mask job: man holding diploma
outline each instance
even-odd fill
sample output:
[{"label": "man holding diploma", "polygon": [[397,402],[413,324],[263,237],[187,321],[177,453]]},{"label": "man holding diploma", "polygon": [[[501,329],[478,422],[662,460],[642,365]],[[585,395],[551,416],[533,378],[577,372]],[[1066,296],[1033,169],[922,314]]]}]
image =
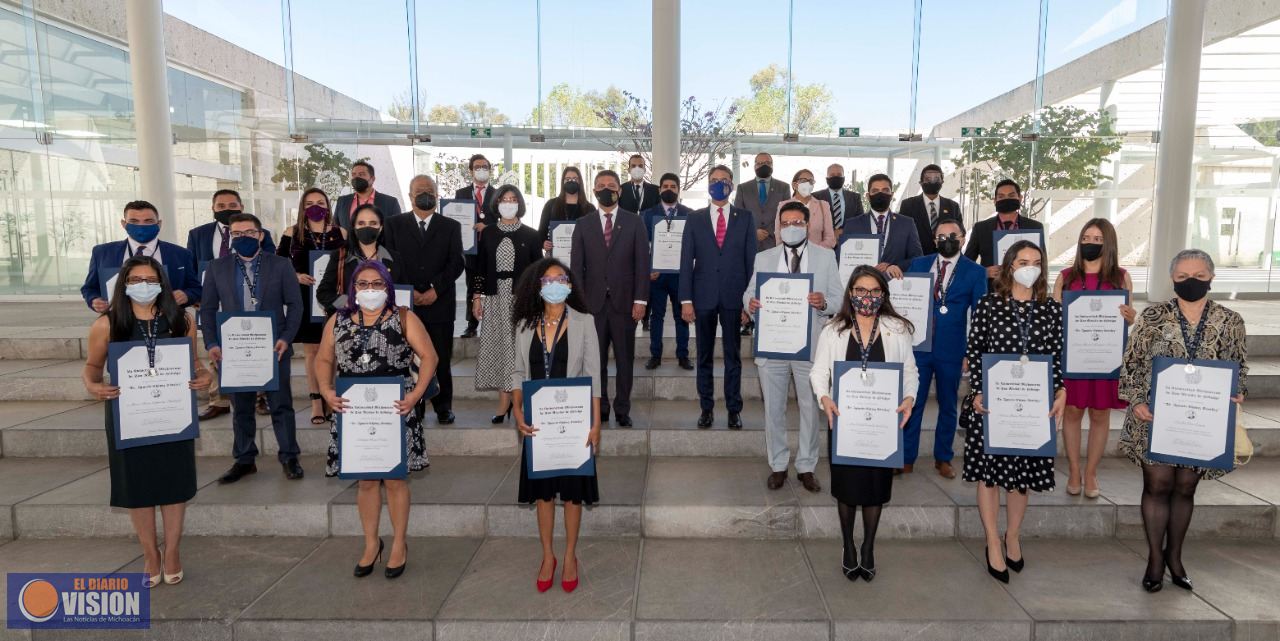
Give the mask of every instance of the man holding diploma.
[{"label": "man holding diploma", "polygon": [[[676,354],[680,368],[691,371],[695,368],[689,357],[689,324],[680,317],[679,290],[680,249],[685,222],[693,210],[679,202],[680,187],[679,176],[673,173],[665,173],[660,180],[659,203],[642,214],[651,238],[653,259],[648,307],[650,340],[650,357],[644,367],[649,370],[656,369],[661,363],[663,353],[664,317],[670,302],[675,331]],[[673,252],[674,264],[667,272],[668,254]]]}]

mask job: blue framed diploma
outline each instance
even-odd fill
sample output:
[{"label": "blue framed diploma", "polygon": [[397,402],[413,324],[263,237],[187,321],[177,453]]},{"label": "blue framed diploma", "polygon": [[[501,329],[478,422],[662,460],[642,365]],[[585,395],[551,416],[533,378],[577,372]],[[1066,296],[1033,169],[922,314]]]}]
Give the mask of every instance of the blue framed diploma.
[{"label": "blue framed diploma", "polygon": [[1002,265],[1003,258],[1008,249],[1018,241],[1027,240],[1036,243],[1041,249],[1045,248],[1044,229],[1015,229],[1013,230],[993,230],[994,257],[995,265]]},{"label": "blue framed diploma", "polygon": [[934,295],[935,275],[930,272],[906,272],[901,279],[889,279],[889,293],[894,309],[912,323],[913,331],[913,351],[924,352],[931,352],[934,329]]},{"label": "blue framed diploma", "polygon": [[552,243],[551,255],[564,263],[566,267],[570,266],[571,260],[572,237],[576,226],[576,221],[562,221],[551,221],[548,226],[549,239]]},{"label": "blue framed diploma", "polygon": [[340,479],[404,479],[408,474],[405,435],[405,417],[395,409],[394,402],[404,398],[404,379],[400,377],[337,377],[335,385],[335,393],[348,401],[346,410],[337,413],[338,475]]},{"label": "blue framed diploma", "polygon": [[840,413],[831,431],[831,460],[832,464],[895,468],[902,468],[904,461],[901,415],[896,412],[903,399],[903,367],[901,363],[868,363],[864,378],[861,363],[853,361],[838,361],[834,363],[833,382],[833,398]]},{"label": "blue framed diploma", "polygon": [[1128,325],[1118,309],[1120,305],[1129,303],[1129,292],[1125,290],[1063,291],[1063,377],[1074,379],[1119,379],[1128,333]]},{"label": "blue framed diploma", "polygon": [[158,339],[155,344],[154,368],[144,341],[112,342],[108,344],[108,370],[112,384],[120,388],[119,398],[110,401],[116,450],[161,443],[191,440],[199,437],[196,394],[188,385],[193,377],[192,339],[186,337]]},{"label": "blue framed diploma", "polygon": [[592,382],[590,377],[571,378],[524,381],[522,388],[525,423],[539,430],[534,437],[524,437],[522,459],[529,479],[539,479],[566,476],[595,476],[595,457],[587,440],[594,420]]},{"label": "blue framed diploma", "polygon": [[474,227],[477,222],[476,200],[472,199],[440,199],[438,210],[444,217],[457,221],[460,226],[461,241],[464,255],[476,255],[478,235]]},{"label": "blue framed diploma", "polygon": [[838,262],[838,267],[842,287],[848,287],[848,280],[852,273],[858,266],[867,265],[874,267],[879,264],[881,238],[878,234],[860,233],[847,233],[840,237],[836,250]]},{"label": "blue framed diploma", "polygon": [[674,216],[670,218],[663,216],[656,216],[653,231],[653,236],[650,240],[651,246],[651,258],[650,271],[660,273],[679,273],[684,229],[687,222],[687,216]]},{"label": "blue framed diploma", "polygon": [[111,302],[114,291],[117,278],[120,271],[120,266],[114,267],[98,267],[98,279],[101,297],[109,303]]},{"label": "blue framed diploma", "polygon": [[758,330],[754,332],[754,353],[757,358],[800,361],[809,361],[811,352],[813,308],[808,304],[808,295],[813,289],[813,273],[796,273],[761,272],[756,274],[756,299],[761,302],[761,307],[755,314],[755,320]]},{"label": "blue framed diploma", "polygon": [[317,297],[318,285],[323,279],[326,272],[331,266],[332,252],[328,250],[310,250],[309,255],[309,273],[316,283],[309,287],[310,292],[309,299],[310,318],[312,321],[323,322],[327,317],[324,306],[319,302]]},{"label": "blue framed diploma", "polygon": [[279,390],[279,359],[275,352],[276,320],[273,312],[259,311],[229,312],[221,311],[216,315],[218,343],[223,355],[218,367],[219,387],[222,393],[274,391]]},{"label": "blue framed diploma", "polygon": [[1150,427],[1146,455],[1151,461],[1184,466],[1229,470],[1234,468],[1236,405],[1231,399],[1239,387],[1239,363],[1231,361],[1155,357],[1152,362],[1152,375],[1149,406],[1154,419]]},{"label": "blue framed diploma", "polygon": [[1049,415],[1054,399],[1053,370],[1053,359],[1051,355],[1030,354],[1025,357],[1015,354],[984,354],[982,358],[982,385],[983,403],[988,412],[983,415],[983,444],[985,453],[995,455],[1042,457],[1056,457],[1056,440],[1055,423]]}]

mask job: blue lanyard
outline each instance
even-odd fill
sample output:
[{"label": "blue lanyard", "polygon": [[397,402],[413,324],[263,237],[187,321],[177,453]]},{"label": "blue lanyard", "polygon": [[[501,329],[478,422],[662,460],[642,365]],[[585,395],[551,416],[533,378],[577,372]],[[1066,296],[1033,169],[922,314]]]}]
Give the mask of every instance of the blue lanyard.
[{"label": "blue lanyard", "polygon": [[860,328],[856,318],[852,322],[853,327],[860,351],[861,355],[861,364],[862,378],[866,379],[867,366],[874,342],[878,333],[879,315],[876,315],[875,319],[867,341],[864,342],[861,335]]},{"label": "blue lanyard", "polygon": [[148,361],[148,369],[147,374],[150,378],[157,376],[157,371],[155,367],[157,342],[158,336],[158,318],[153,315],[152,319],[145,321],[139,320],[138,322],[142,330],[147,351]]},{"label": "blue lanyard", "polygon": [[547,342],[545,334],[545,318],[539,320],[539,337],[542,342],[542,346],[544,370],[544,379],[548,379],[552,378],[552,367],[554,355],[554,351],[559,340],[563,336],[568,314],[562,316],[557,326],[551,342]]},{"label": "blue lanyard", "polygon": [[259,276],[261,263],[259,255],[252,260],[253,266],[252,279],[245,265],[245,260],[237,258],[242,275],[250,290],[251,300],[252,305],[256,308],[259,304],[260,285],[261,285]]},{"label": "blue lanyard", "polygon": [[1015,318],[1018,324],[1020,342],[1022,355],[1025,357],[1029,353],[1031,331],[1030,324],[1032,317],[1036,308],[1034,301],[1030,301],[1030,307],[1025,318],[1022,314],[1019,302],[1011,298],[1010,300],[1012,305]]},{"label": "blue lanyard", "polygon": [[1195,359],[1202,340],[1208,314],[1207,313],[1208,305],[1202,313],[1193,334],[1190,330],[1189,322],[1183,314],[1178,306],[1176,301],[1170,302],[1178,318],[1187,353],[1187,359]]}]

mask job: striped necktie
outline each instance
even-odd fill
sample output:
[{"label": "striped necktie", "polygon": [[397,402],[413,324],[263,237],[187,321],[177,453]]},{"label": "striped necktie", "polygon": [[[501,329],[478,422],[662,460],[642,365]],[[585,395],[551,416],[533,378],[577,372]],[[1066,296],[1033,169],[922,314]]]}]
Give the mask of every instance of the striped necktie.
[{"label": "striped necktie", "polygon": [[833,226],[834,229],[842,229],[844,220],[843,205],[843,196],[839,190],[833,190],[831,199]]}]

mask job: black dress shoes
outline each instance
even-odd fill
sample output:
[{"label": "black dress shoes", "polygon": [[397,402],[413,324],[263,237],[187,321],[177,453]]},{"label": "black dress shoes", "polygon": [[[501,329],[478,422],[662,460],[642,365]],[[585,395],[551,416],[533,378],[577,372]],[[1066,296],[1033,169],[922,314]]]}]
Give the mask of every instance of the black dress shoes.
[{"label": "black dress shoes", "polygon": [[816,493],[821,491],[821,487],[816,478],[813,472],[807,472],[803,473],[798,473],[797,478],[806,490],[812,493]]},{"label": "black dress shoes", "polygon": [[447,411],[437,413],[437,420],[439,424],[444,425],[453,424],[455,421],[455,414],[450,410],[445,410]]},{"label": "black dress shoes", "polygon": [[477,336],[477,332],[476,325],[468,325],[464,332],[459,336],[462,338],[474,338]]},{"label": "black dress shoes", "polygon": [[388,579],[395,579],[401,576],[404,572],[407,566],[407,542],[405,548],[406,555],[405,562],[396,567],[387,566],[384,571],[384,576]]},{"label": "black dress shoes", "polygon": [[290,459],[282,463],[283,470],[286,478],[290,480],[295,480],[302,479],[304,475],[303,469],[296,458]]},{"label": "black dress shoes", "polygon": [[714,420],[713,411],[708,410],[702,411],[697,423],[697,427],[700,429],[708,429],[712,427]]},{"label": "black dress shoes", "polygon": [[661,359],[658,357],[650,357],[646,362],[644,366],[645,370],[652,370],[657,368],[661,363]]},{"label": "black dress shoes", "polygon": [[728,428],[732,430],[742,430],[743,424],[739,412],[730,411],[728,415]]},{"label": "black dress shoes", "polygon": [[252,463],[248,464],[234,463],[231,468],[218,479],[218,484],[228,484],[236,482],[246,475],[253,474],[257,472],[256,464]]},{"label": "black dress shoes", "polygon": [[626,415],[618,414],[616,422],[618,427],[625,428],[629,428],[633,426],[633,423],[629,416],[630,415]]},{"label": "black dress shoes", "polygon": [[224,414],[229,414],[231,410],[229,407],[210,405],[198,414],[199,421],[208,420]]},{"label": "black dress shoes", "polygon": [[353,571],[353,576],[360,578],[370,575],[372,572],[374,567],[380,559],[384,550],[384,543],[380,538],[379,540],[378,551],[373,562],[367,565],[363,565],[357,564]]},{"label": "black dress shoes", "polygon": [[679,367],[687,371],[691,371],[695,369],[694,365],[689,358],[685,357],[686,358],[679,358],[678,361]]},{"label": "black dress shoes", "polygon": [[766,485],[769,490],[779,490],[785,482],[788,474],[784,471],[782,472],[772,472],[767,479]]}]

